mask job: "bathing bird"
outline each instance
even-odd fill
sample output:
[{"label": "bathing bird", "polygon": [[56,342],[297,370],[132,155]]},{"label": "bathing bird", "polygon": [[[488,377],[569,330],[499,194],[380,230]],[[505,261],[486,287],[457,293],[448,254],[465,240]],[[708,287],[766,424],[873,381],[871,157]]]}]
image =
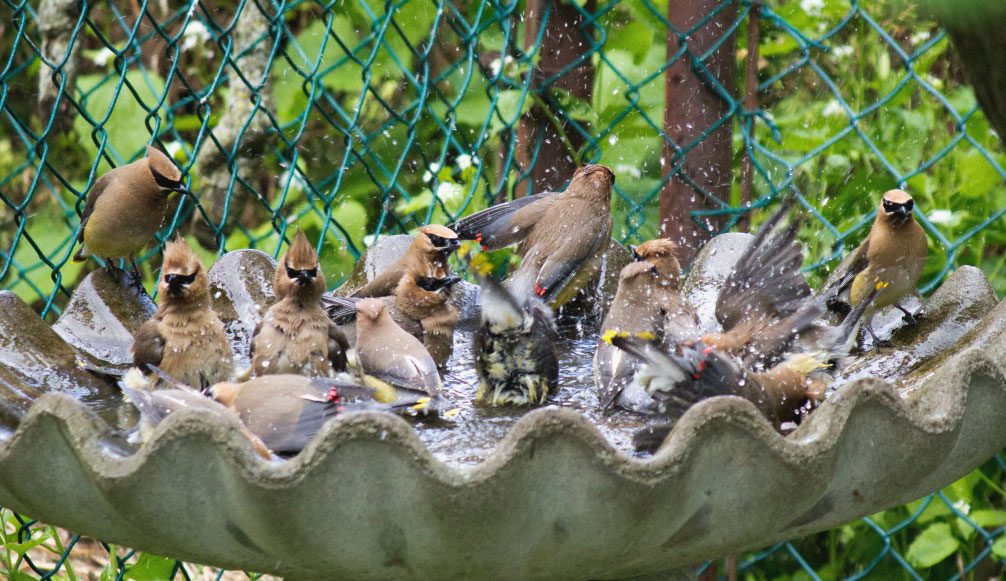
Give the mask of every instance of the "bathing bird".
[{"label": "bathing bird", "polygon": [[573,298],[597,273],[602,256],[609,246],[612,224],[610,209],[612,188],[615,180],[613,172],[603,165],[586,165],[576,171],[566,189],[560,193],[544,193],[493,206],[464,218],[450,226],[462,240],[476,240],[486,249],[497,249],[519,243],[518,252],[522,261],[504,285],[522,305],[533,297],[546,301],[552,308],[558,308]]},{"label": "bathing bird", "polygon": [[274,288],[277,300],[254,331],[251,346],[251,371],[254,376],[273,374],[297,374],[309,376],[329,376],[336,372],[346,370],[348,343],[343,334],[328,317],[320,302],[321,296],[325,289],[325,281],[316,251],[302,231],[297,233],[292,244],[280,260],[274,276]]},{"label": "bathing bird", "polygon": [[234,371],[232,351],[223,324],[211,307],[207,271],[199,258],[182,237],[166,244],[158,289],[158,308],[154,315],[137,329],[132,346],[133,364],[146,373],[153,365],[179,381],[194,387],[204,387],[230,378]]},{"label": "bathing bird", "polygon": [[873,315],[880,309],[893,305],[904,313],[905,323],[912,324],[916,323],[917,313],[911,313],[899,303],[914,290],[923,272],[928,255],[928,239],[925,231],[912,215],[915,207],[913,198],[904,191],[895,189],[887,192],[882,197],[881,204],[867,238],[857,247],[848,260],[848,269],[835,279],[830,288],[834,297],[829,300],[828,306],[830,310],[842,314],[849,312],[850,308],[860,303],[867,294],[879,283],[887,285],[872,304],[863,326],[878,347],[887,343],[878,339],[871,325]]}]

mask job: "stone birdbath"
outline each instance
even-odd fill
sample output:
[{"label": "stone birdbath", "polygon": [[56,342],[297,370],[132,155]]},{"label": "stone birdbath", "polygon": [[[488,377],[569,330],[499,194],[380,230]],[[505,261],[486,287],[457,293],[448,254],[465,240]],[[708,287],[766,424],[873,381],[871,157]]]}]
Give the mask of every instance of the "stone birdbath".
[{"label": "stone birdbath", "polygon": [[[78,289],[60,320],[51,328],[13,294],[0,292],[0,390],[5,430],[0,431],[0,505],[94,538],[188,561],[304,579],[331,578],[517,577],[620,578],[683,570],[701,560],[819,531],[916,498],[957,480],[1006,445],[1006,384],[1004,378],[1006,311],[979,270],[962,266],[922,306],[926,318],[917,328],[903,328],[896,313],[885,314],[878,330],[892,337],[896,348],[863,354],[839,379],[837,389],[801,426],[783,437],[748,402],[737,398],[714,398],[690,409],[654,457],[633,457],[627,441],[639,418],[598,415],[588,368],[596,335],[564,339],[562,389],[554,405],[526,413],[488,413],[465,404],[474,391],[467,332],[458,333],[447,392],[462,408],[454,426],[426,426],[377,412],[341,416],[327,424],[301,454],[287,460],[263,461],[229,422],[192,410],[171,415],[141,447],[128,445],[119,428],[131,418],[112,386],[82,368],[118,369],[127,364],[130,336],[153,306],[103,270],[91,273]],[[239,352],[270,300],[271,258],[256,251],[236,251],[221,258],[211,270],[214,299]],[[687,281],[687,291],[712,327],[710,298],[749,239],[745,234],[720,235],[702,252]],[[372,248],[358,276],[372,276],[403,242],[393,238]],[[472,288],[464,288],[467,313],[474,314]],[[604,285],[622,260],[613,252]]]}]

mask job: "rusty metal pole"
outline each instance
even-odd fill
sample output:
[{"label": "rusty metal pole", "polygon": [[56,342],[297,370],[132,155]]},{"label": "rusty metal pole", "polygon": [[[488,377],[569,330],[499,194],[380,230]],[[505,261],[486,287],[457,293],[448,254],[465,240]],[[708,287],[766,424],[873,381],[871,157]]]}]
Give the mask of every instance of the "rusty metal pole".
[{"label": "rusty metal pole", "polygon": [[[758,105],[757,91],[758,87],[758,73],[760,30],[760,13],[761,3],[757,0],[752,2],[748,18],[748,27],[747,52],[745,66],[745,86],[744,107],[747,112],[754,111]],[[745,150],[742,168],[740,202],[742,207],[748,207],[753,197],[754,179],[754,166],[751,153]],[[750,214],[745,212],[738,222],[737,227],[739,231],[748,231],[750,227]],[[744,122],[751,122],[749,116]]]},{"label": "rusty metal pole", "polygon": [[[703,61],[697,60],[726,34],[736,15],[736,3],[725,7],[699,29],[687,34],[698,22],[721,4],[721,0],[675,0],[668,3],[668,20],[673,28],[686,36],[683,41],[670,29],[667,36],[667,59],[672,60],[685,42],[690,51],[672,64],[665,73],[666,86],[664,132],[679,147],[687,147],[730,112],[730,103],[714,92],[712,86],[703,79],[703,73],[714,77],[729,95],[735,95],[736,54],[736,39],[733,34]],[[723,225],[725,219],[721,217],[705,217],[697,224],[689,215],[693,210],[712,209],[717,206],[705,199],[702,190],[722,200],[729,200],[732,177],[732,122],[728,120],[686,153],[682,161],[674,146],[664,142],[664,170],[666,176],[679,165],[680,169],[666,182],[660,198],[661,233],[679,242],[681,263],[688,264],[705,241]]]},{"label": "rusty metal pole", "polygon": [[[568,91],[572,95],[586,101],[591,100],[594,77],[594,66],[589,58],[566,70],[572,64],[592,51],[591,35],[592,27],[584,27],[584,17],[572,3],[561,0],[528,0],[525,18],[525,52],[533,51],[547,8],[549,13],[541,43],[538,48],[539,60],[532,74],[532,90],[556,88]],[[561,132],[556,126],[557,112],[548,113],[536,105],[522,119],[518,129],[517,159],[524,172],[529,170],[534,192],[559,189],[570,178],[578,163],[568,149],[580,150],[585,139],[567,123],[563,123]],[[515,196],[526,195],[528,182],[524,179],[515,189]],[[592,13],[596,10],[596,0],[588,0],[584,6],[585,12]],[[550,78],[565,70],[565,73],[549,82]],[[541,143],[536,160],[534,148]]]}]

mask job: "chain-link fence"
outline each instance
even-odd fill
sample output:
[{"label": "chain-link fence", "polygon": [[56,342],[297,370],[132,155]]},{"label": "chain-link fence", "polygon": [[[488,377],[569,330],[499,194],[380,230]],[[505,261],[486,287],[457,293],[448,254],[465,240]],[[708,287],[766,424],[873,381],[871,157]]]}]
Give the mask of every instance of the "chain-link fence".
[{"label": "chain-link fence", "polygon": [[[0,14],[0,282],[49,317],[57,315],[86,267],[71,260],[86,192],[104,171],[137,158],[151,142],[175,157],[195,198],[176,198],[159,242],[179,232],[198,245],[208,262],[226,250],[255,247],[278,256],[290,227],[303,229],[318,244],[329,281],[337,284],[372,238],[454,218],[510,196],[561,187],[577,163],[602,162],[616,171],[615,235],[624,241],[650,238],[664,228],[700,237],[740,225],[783,192],[796,194],[809,217],[804,234],[812,272],[819,272],[865,235],[879,193],[896,185],[910,189],[932,242],[924,289],[932,289],[958,263],[979,264],[1000,291],[1005,288],[1002,217],[1003,148],[978,106],[944,32],[903,1],[802,0],[795,2],[599,0],[337,0],[126,0],[100,3],[77,0],[2,1]],[[998,458],[960,483],[922,501],[813,537],[739,558],[738,569],[752,578],[841,577],[893,573],[914,578],[996,574],[1006,550],[1002,460]],[[139,260],[150,282],[160,255],[153,244]],[[7,544],[24,544],[29,527],[22,523],[7,532]]]}]

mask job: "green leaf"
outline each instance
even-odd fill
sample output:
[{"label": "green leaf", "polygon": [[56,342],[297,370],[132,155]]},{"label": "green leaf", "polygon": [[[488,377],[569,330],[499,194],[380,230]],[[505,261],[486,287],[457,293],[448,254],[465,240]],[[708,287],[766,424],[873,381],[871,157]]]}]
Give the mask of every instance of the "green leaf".
[{"label": "green leaf", "polygon": [[159,581],[171,578],[176,562],[175,560],[157,556],[146,553],[141,553],[139,558],[135,564],[128,566],[124,576],[125,579],[136,581]]},{"label": "green leaf", "polygon": [[929,568],[939,563],[951,555],[958,549],[960,542],[953,534],[950,525],[945,523],[937,523],[929,526],[916,537],[909,546],[906,556],[909,563],[916,567],[923,568]]},{"label": "green leaf", "polygon": [[[55,265],[62,276],[61,282],[64,286],[71,287],[84,264],[71,261],[68,256],[72,253],[72,245],[76,240],[69,236],[69,226],[61,219],[52,214],[40,214],[31,218],[14,251],[14,260],[16,265],[3,283],[5,287],[13,291],[28,304],[40,298],[39,291],[44,294],[51,292],[55,284],[51,276],[53,271],[44,263],[35,249],[29,242],[28,237],[37,245],[47,259]],[[4,253],[9,250],[8,244],[12,243],[14,234],[10,232],[9,237],[0,238],[3,243],[0,248]]]},{"label": "green leaf", "polygon": [[993,554],[1000,558],[1006,558],[1006,535],[1000,537],[992,544],[992,550]]},{"label": "green leaf", "polygon": [[[108,145],[112,152],[112,157],[125,161],[142,153],[151,139],[151,133],[161,120],[161,108],[155,113],[148,113],[146,109],[155,107],[165,91],[163,79],[154,72],[133,70],[126,73],[124,82],[116,94],[118,76],[84,75],[78,78],[77,87],[80,94],[80,104],[95,124],[99,124],[108,133]],[[91,135],[95,127],[82,115],[74,118],[74,129],[79,134],[82,144],[92,159],[97,158],[98,147]],[[99,174],[110,168],[103,160],[98,170]],[[124,83],[129,84],[139,96],[139,101]],[[101,137],[99,133],[96,137],[100,143]],[[108,120],[101,124],[107,115]]]}]

